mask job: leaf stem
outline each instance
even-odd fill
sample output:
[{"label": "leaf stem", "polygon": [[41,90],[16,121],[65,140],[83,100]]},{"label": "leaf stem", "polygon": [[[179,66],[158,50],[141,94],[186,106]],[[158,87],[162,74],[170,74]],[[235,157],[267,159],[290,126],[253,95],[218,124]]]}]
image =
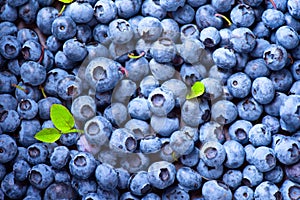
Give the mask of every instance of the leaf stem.
[{"label": "leaf stem", "polygon": [[232,24],[232,23],[229,19],[229,18],[222,14],[216,13],[215,15],[216,17],[220,17],[224,19],[228,24],[230,27]]}]

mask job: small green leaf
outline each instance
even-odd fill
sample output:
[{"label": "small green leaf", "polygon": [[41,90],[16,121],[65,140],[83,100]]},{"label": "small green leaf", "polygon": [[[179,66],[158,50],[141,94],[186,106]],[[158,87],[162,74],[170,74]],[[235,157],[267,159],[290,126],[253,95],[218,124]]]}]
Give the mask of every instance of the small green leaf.
[{"label": "small green leaf", "polygon": [[55,127],[59,130],[63,132],[67,132],[73,128],[75,124],[75,121],[72,115],[67,108],[60,104],[54,104],[51,106],[50,113],[50,117]]},{"label": "small green leaf", "polygon": [[190,92],[186,97],[186,99],[190,99],[195,98],[202,95],[205,91],[205,87],[203,83],[199,81],[197,81],[197,83],[196,81],[192,87],[191,86],[191,90]]},{"label": "small green leaf", "polygon": [[74,0],[57,0],[59,1],[66,4],[72,3]]},{"label": "small green leaf", "polygon": [[60,138],[61,134],[56,128],[46,128],[40,131],[34,136],[35,138],[36,139],[43,142],[52,143],[56,141]]}]

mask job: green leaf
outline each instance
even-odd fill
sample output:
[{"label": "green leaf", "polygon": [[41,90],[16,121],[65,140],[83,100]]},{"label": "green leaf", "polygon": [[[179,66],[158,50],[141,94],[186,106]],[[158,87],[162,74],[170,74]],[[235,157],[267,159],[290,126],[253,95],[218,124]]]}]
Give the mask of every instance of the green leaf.
[{"label": "green leaf", "polygon": [[67,108],[60,104],[54,104],[51,106],[50,113],[50,117],[55,127],[62,132],[66,132],[70,130],[74,127],[75,123],[75,121],[72,115]]},{"label": "green leaf", "polygon": [[74,0],[57,0],[59,1],[66,4],[72,3]]},{"label": "green leaf", "polygon": [[35,138],[36,139],[43,142],[52,143],[56,141],[60,138],[61,134],[56,128],[46,128],[40,131],[34,136]]},{"label": "green leaf", "polygon": [[191,90],[190,92],[186,97],[186,99],[190,99],[195,98],[202,95],[205,91],[205,87],[203,83],[199,81],[197,81],[197,83],[196,81],[192,87],[191,86]]}]

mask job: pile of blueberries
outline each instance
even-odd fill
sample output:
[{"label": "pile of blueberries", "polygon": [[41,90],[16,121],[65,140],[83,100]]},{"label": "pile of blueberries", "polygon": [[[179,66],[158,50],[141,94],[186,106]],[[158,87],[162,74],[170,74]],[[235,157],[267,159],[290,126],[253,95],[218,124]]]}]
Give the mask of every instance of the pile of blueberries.
[{"label": "pile of blueberries", "polygon": [[[112,199],[131,200],[187,199],[208,200],[282,200],[300,200],[300,35],[300,0],[86,0],[69,1],[41,0],[0,0],[0,199],[53,200],[63,199],[104,200]],[[55,127],[50,118],[50,109],[53,104],[62,104],[70,110],[76,122],[75,128],[83,130],[83,134],[78,132],[63,134],[57,142],[49,143],[39,141],[34,137],[42,129]],[[205,94],[188,99],[196,82],[204,83]]]}]

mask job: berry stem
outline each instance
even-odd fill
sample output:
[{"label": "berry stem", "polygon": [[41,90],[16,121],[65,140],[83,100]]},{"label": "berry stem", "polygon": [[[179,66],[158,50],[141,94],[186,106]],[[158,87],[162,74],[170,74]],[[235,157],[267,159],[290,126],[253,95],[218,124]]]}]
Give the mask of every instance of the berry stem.
[{"label": "berry stem", "polygon": [[126,68],[122,66],[119,66],[119,70],[124,74],[125,74],[126,77],[128,77],[128,72]]},{"label": "berry stem", "polygon": [[[269,0],[272,5],[274,8],[275,9],[277,10],[277,7],[275,2],[273,1],[275,0]],[[265,1],[267,2],[268,0]]]},{"label": "berry stem", "polygon": [[129,52],[128,57],[132,59],[137,59],[143,57],[145,54],[144,50],[143,52],[142,52],[138,55],[134,55],[134,53],[130,53]]},{"label": "berry stem", "polygon": [[64,4],[61,9],[59,13],[58,12],[58,16],[61,16],[66,7],[66,5]]},{"label": "berry stem", "polygon": [[41,91],[44,98],[47,98],[47,96],[45,92],[44,87],[40,85],[39,88]]},{"label": "berry stem", "polygon": [[228,24],[230,27],[232,24],[232,23],[229,19],[229,18],[222,14],[216,13],[215,15],[216,17],[220,17],[224,19]]},{"label": "berry stem", "polygon": [[27,94],[28,94],[29,91],[24,88],[20,86],[15,84],[11,84],[12,86],[13,87],[14,87],[21,90]]}]

